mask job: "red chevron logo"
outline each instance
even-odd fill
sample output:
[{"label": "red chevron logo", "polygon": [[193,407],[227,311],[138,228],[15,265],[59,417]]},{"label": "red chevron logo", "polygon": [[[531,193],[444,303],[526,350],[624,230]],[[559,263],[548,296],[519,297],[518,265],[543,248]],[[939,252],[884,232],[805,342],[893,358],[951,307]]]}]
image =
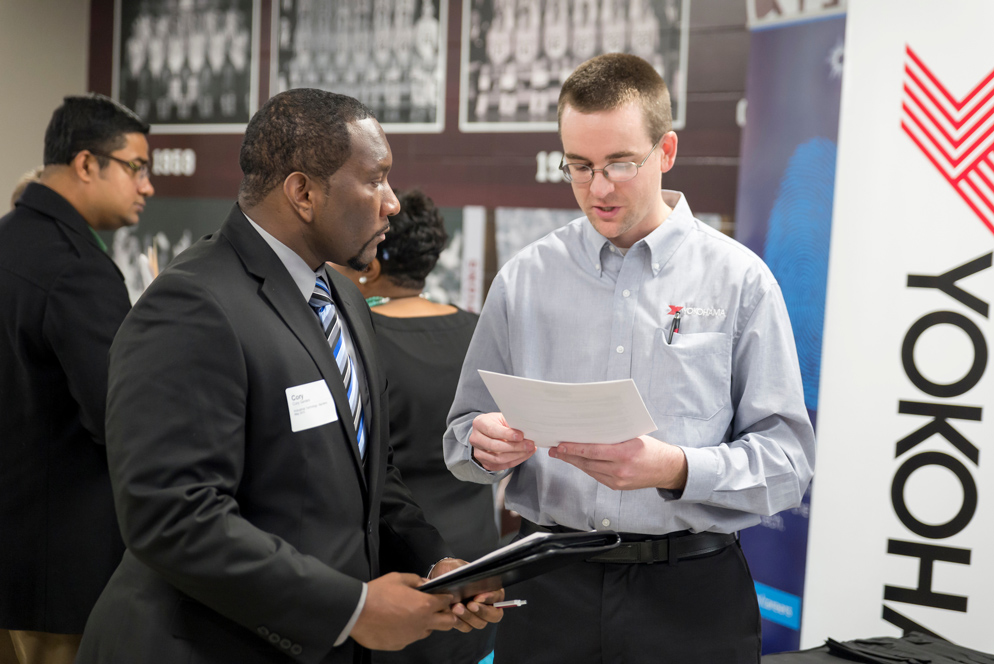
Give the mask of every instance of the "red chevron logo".
[{"label": "red chevron logo", "polygon": [[912,49],[909,45],[906,49],[904,92],[901,127],[993,234],[994,232],[994,69],[962,99],[955,98]]}]

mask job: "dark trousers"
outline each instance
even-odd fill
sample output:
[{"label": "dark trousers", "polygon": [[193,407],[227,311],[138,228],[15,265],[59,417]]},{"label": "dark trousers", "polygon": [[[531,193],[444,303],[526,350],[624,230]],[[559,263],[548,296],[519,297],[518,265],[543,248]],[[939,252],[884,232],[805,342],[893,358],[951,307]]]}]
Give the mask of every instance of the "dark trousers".
[{"label": "dark trousers", "polygon": [[506,609],[497,634],[494,664],[635,664],[639,663],[708,664],[759,664],[761,651],[760,618],[754,584],[741,548],[737,542],[717,553],[699,558],[670,563],[639,564],[609,564],[580,562],[507,588],[507,598],[527,599],[527,606]]},{"label": "dark trousers", "polygon": [[493,650],[496,625],[489,625],[482,630],[474,630],[467,634],[454,629],[446,632],[433,632],[427,638],[413,643],[402,650],[394,652],[376,651],[372,653],[372,664],[476,664]]}]

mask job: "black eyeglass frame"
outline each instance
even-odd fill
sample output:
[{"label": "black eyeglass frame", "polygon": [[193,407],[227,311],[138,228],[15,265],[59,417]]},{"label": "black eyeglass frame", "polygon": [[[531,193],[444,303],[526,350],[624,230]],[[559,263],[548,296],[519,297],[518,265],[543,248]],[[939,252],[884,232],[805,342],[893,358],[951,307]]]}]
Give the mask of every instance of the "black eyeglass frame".
[{"label": "black eyeglass frame", "polygon": [[141,179],[148,179],[150,174],[150,162],[130,161],[119,158],[112,155],[92,150],[86,150],[95,156],[110,159],[127,167],[131,172],[132,176]]},{"label": "black eyeglass frame", "polygon": [[[565,155],[561,158],[559,169],[564,173],[564,178],[567,182],[579,184],[586,184],[592,181],[595,173],[601,172],[609,182],[618,183],[631,181],[637,176],[641,168],[658,146],[661,138],[654,142],[653,146],[640,163],[630,162],[612,162],[608,164],[603,168],[598,169],[594,169],[584,164],[576,163],[564,163]],[[629,178],[621,180],[615,179],[609,176],[607,169],[617,164],[629,164],[634,165],[636,169],[634,175]],[[579,181],[575,180],[569,172],[569,167],[574,165],[584,168],[590,171],[590,178],[587,180]]]}]

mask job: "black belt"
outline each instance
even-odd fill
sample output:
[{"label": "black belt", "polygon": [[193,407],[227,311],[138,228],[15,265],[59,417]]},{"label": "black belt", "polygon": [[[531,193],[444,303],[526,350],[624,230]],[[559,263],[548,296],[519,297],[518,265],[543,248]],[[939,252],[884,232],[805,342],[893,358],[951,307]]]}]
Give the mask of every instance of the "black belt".
[{"label": "black belt", "polygon": [[[621,533],[622,543],[610,550],[587,559],[587,562],[623,564],[650,564],[658,562],[668,562],[674,565],[677,561],[697,558],[721,551],[737,541],[737,535],[711,532],[691,533],[687,530],[663,535],[650,535],[630,533]],[[522,536],[537,532],[581,532],[564,526],[544,526],[522,519],[520,532]]]}]

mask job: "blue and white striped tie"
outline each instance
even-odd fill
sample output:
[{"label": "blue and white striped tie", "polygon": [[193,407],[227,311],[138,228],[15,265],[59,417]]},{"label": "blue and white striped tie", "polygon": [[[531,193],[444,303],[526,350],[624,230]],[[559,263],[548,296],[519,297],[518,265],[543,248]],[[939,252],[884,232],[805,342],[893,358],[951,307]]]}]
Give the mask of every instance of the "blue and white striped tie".
[{"label": "blue and white striped tie", "polygon": [[353,359],[346,346],[341,323],[328,286],[323,278],[319,276],[316,281],[315,288],[309,301],[310,306],[315,310],[322,324],[328,342],[332,349],[345,386],[356,432],[360,456],[364,458],[366,446],[366,436],[363,411],[358,378]]}]

